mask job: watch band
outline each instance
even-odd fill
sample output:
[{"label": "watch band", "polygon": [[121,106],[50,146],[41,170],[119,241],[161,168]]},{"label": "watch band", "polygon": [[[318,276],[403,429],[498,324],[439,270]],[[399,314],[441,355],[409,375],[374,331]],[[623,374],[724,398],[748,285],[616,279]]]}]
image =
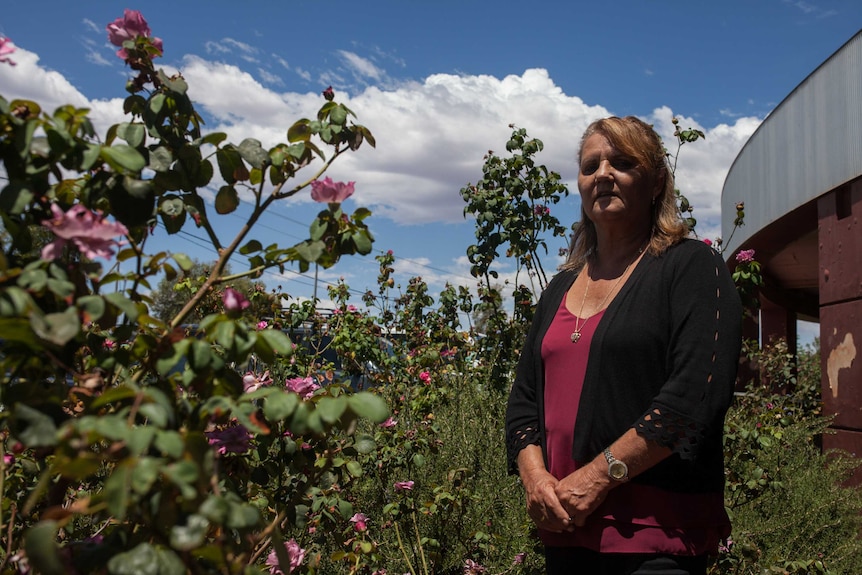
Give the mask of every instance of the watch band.
[{"label": "watch band", "polygon": [[625,463],[615,458],[608,447],[603,452],[608,465],[608,475],[611,480],[618,482],[625,482],[628,478],[628,468]]}]

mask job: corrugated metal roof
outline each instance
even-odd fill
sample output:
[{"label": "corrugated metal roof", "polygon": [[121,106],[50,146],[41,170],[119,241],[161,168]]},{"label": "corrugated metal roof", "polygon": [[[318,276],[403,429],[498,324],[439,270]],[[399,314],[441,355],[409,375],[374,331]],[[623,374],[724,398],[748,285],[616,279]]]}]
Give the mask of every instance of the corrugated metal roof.
[{"label": "corrugated metal roof", "polygon": [[745,144],[728,172],[722,191],[722,234],[726,239],[731,236],[736,203],[745,201],[745,226],[736,232],[726,247],[727,255],[733,254],[746,240],[777,219],[806,203],[862,174],[862,31],[860,31],[814,71],[776,107]]}]

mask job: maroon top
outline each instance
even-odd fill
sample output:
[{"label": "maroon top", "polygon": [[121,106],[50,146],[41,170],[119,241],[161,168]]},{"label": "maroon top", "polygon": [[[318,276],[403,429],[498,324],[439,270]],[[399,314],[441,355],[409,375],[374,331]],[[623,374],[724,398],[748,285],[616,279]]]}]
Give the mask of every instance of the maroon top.
[{"label": "maroon top", "polygon": [[[630,481],[613,489],[603,503],[588,518],[585,526],[577,528],[572,532],[560,533],[539,530],[542,541],[549,546],[578,546],[605,553],[664,553],[680,555],[696,555],[715,552],[721,538],[729,534],[730,524],[724,510],[722,493],[676,493]],[[593,334],[603,315],[602,311],[581,323],[581,338],[574,344],[570,339],[577,319],[566,307],[564,298],[542,343],[542,356],[545,373],[544,401],[548,467],[551,474],[560,480],[574,472],[580,465],[572,459],[573,432]]]}]

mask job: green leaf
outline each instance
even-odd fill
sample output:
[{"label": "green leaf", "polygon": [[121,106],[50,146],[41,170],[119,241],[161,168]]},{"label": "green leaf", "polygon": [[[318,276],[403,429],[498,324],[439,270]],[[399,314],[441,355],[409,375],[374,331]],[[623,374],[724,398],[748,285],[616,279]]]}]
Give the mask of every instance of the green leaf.
[{"label": "green leaf", "polygon": [[195,340],[191,342],[188,354],[188,359],[190,368],[197,372],[201,372],[211,365],[213,361],[213,350],[211,345],[205,341]]},{"label": "green leaf", "polygon": [[164,225],[169,234],[174,234],[180,231],[185,222],[186,216],[185,204],[181,198],[173,194],[166,194],[160,198],[159,205],[159,210]]},{"label": "green leaf", "polygon": [[[151,425],[161,428],[166,427],[170,418],[170,414],[165,406],[155,403],[146,403],[140,406],[140,415],[145,416]],[[153,433],[156,430],[149,426],[148,429],[153,429]]]},{"label": "green leaf", "polygon": [[370,235],[367,231],[363,230],[353,234],[352,237],[357,252],[362,255],[366,255],[372,251],[372,240]]},{"label": "green leaf", "polygon": [[100,296],[96,295],[87,295],[81,297],[76,300],[76,305],[87,315],[86,319],[89,321],[97,321],[105,314],[106,306],[104,299]]},{"label": "green leaf", "polygon": [[342,105],[337,105],[331,110],[329,118],[332,123],[340,126],[345,124],[348,114],[347,109]]},{"label": "green leaf", "polygon": [[376,443],[372,435],[366,434],[358,434],[355,439],[354,444],[355,449],[361,454],[365,454],[366,455],[372,453],[376,448]]},{"label": "green leaf", "polygon": [[191,339],[183,339],[173,344],[170,353],[158,358],[156,362],[156,368],[158,373],[163,376],[166,376],[181,362],[188,352],[188,348],[191,343]]},{"label": "green leaf", "polygon": [[169,77],[165,77],[163,81],[167,88],[176,93],[180,95],[186,95],[188,88],[188,84],[181,75],[176,75]]},{"label": "green leaf", "polygon": [[150,151],[150,165],[147,167],[156,172],[166,172],[170,169],[174,159],[169,148],[165,146],[160,146]]},{"label": "green leaf", "polygon": [[293,249],[297,256],[297,259],[301,262],[308,262],[306,263],[316,262],[320,259],[324,252],[325,246],[324,242],[318,241],[313,242],[304,242],[296,245]]},{"label": "green leaf", "polygon": [[11,425],[14,434],[26,447],[54,446],[57,442],[57,428],[52,418],[34,408],[22,403],[16,403],[13,408]]},{"label": "green leaf", "polygon": [[168,549],[158,548],[148,543],[141,543],[130,550],[113,556],[107,563],[108,573],[112,575],[186,575],[186,569],[179,557],[172,551]]},{"label": "green leaf", "polygon": [[363,474],[363,470],[361,464],[354,460],[352,460],[347,463],[346,467],[351,476],[355,478],[361,477]]},{"label": "green leaf", "polygon": [[206,135],[201,139],[201,142],[215,146],[218,146],[222,142],[227,139],[227,134],[222,132],[214,132]]},{"label": "green leaf", "polygon": [[[128,430],[126,437],[126,444],[131,454],[137,456],[141,455],[148,450],[153,441],[157,430],[151,425],[136,426]],[[141,407],[141,411],[145,407],[153,407],[153,404],[147,404]],[[142,413],[147,418],[148,414]]]},{"label": "green leaf", "polygon": [[154,445],[160,452],[166,456],[177,459],[181,457],[185,447],[182,435],[174,430],[158,430],[154,441]]},{"label": "green leaf", "polygon": [[259,524],[261,517],[259,511],[254,507],[248,504],[231,501],[229,503],[229,512],[225,522],[226,527],[233,529],[247,529],[255,527]]},{"label": "green leaf", "polygon": [[301,119],[293,124],[288,130],[287,135],[288,142],[295,143],[293,142],[307,141],[311,138],[311,130],[309,124],[309,120],[305,119]]},{"label": "green leaf", "polygon": [[4,187],[0,193],[0,210],[12,215],[19,215],[25,211],[33,200],[35,195],[29,184],[18,182],[14,182]]},{"label": "green leaf", "polygon": [[130,502],[130,488],[133,472],[128,464],[131,460],[127,460],[114,468],[111,474],[105,482],[102,493],[105,499],[109,513],[118,521],[124,520],[128,506]]},{"label": "green leaf", "polygon": [[132,147],[137,148],[143,144],[145,140],[146,130],[144,125],[140,123],[122,123],[118,125],[117,132],[117,136],[125,141]]},{"label": "green leaf", "polygon": [[295,394],[280,389],[279,392],[271,394],[264,400],[263,411],[268,420],[275,422],[279,422],[285,420],[293,414],[299,403],[299,397]]},{"label": "green leaf", "polygon": [[119,144],[115,146],[103,146],[100,155],[111,167],[119,171],[126,171],[136,173],[140,172],[146,165],[146,161],[142,154],[129,145]]},{"label": "green leaf", "polygon": [[107,389],[102,395],[95,399],[92,405],[93,408],[100,408],[111,403],[129,400],[137,396],[138,391],[129,385],[121,385],[117,387]]},{"label": "green leaf", "polygon": [[172,254],[173,258],[180,267],[182,269],[187,272],[191,270],[194,264],[193,260],[185,254],[181,253],[176,253]]},{"label": "green leaf", "polygon": [[243,158],[240,152],[235,148],[231,146],[217,150],[216,157],[220,172],[223,178],[228,184],[232,184],[238,181],[243,181],[248,180],[249,176],[248,170],[243,162]]},{"label": "green leaf", "polygon": [[232,213],[239,205],[239,198],[236,189],[230,185],[220,187],[215,200],[215,206],[217,213],[222,214],[222,215]]},{"label": "green leaf", "polygon": [[348,398],[343,395],[338,397],[324,397],[319,400],[316,405],[316,410],[320,415],[321,419],[326,423],[333,424],[339,420],[346,410],[348,406]]},{"label": "green leaf", "polygon": [[127,316],[130,321],[135,322],[143,311],[139,305],[142,306],[142,304],[138,304],[129,299],[119,292],[115,292],[104,295],[105,299]]},{"label": "green leaf", "polygon": [[255,168],[262,169],[271,162],[268,152],[262,148],[260,141],[250,138],[246,138],[241,142],[237,148],[243,159],[250,165]]},{"label": "green leaf", "polygon": [[244,255],[246,255],[260,251],[262,248],[262,244],[257,240],[252,239],[243,246],[239,248],[239,252]]},{"label": "green leaf", "polygon": [[84,151],[82,157],[80,168],[83,171],[89,171],[93,166],[100,156],[101,146],[94,143],[87,143]]},{"label": "green leaf", "polygon": [[60,548],[56,542],[59,526],[56,521],[48,520],[38,523],[26,531],[24,546],[30,566],[38,573],[45,575],[65,575],[67,571],[60,557]]},{"label": "green leaf", "polygon": [[230,512],[230,505],[224,497],[213,495],[209,495],[208,497],[200,507],[198,511],[212,523],[221,524],[226,520]]},{"label": "green leaf", "polygon": [[171,529],[170,541],[172,548],[182,551],[190,551],[200,546],[204,543],[209,526],[209,521],[201,515],[196,514],[192,514],[187,517],[185,525],[175,525]]},{"label": "green leaf", "polygon": [[124,114],[133,114],[140,115],[146,105],[146,100],[140,95],[134,94],[129,96],[125,99],[123,104]]},{"label": "green leaf", "polygon": [[197,480],[199,474],[197,465],[193,461],[184,460],[171,464],[164,468],[164,475],[179,487],[183,497],[189,501],[194,500],[197,494],[197,490],[194,484]]},{"label": "green leaf", "polygon": [[258,332],[258,338],[262,339],[275,353],[285,357],[290,356],[293,352],[293,348],[291,340],[286,334],[279,330],[269,329]]},{"label": "green leaf", "polygon": [[147,493],[155,483],[165,462],[164,458],[144,457],[137,460],[135,464],[135,471],[131,476],[131,488],[137,493],[142,495]]},{"label": "green leaf", "polygon": [[389,411],[385,401],[381,397],[369,392],[359,392],[349,397],[349,403],[351,408],[358,416],[367,418],[376,423],[380,423],[386,420],[389,415]]},{"label": "green leaf", "polygon": [[59,346],[63,346],[77,336],[80,330],[80,321],[75,307],[69,307],[63,312],[47,314],[43,316],[35,313],[31,315],[31,326],[34,332],[41,338]]}]

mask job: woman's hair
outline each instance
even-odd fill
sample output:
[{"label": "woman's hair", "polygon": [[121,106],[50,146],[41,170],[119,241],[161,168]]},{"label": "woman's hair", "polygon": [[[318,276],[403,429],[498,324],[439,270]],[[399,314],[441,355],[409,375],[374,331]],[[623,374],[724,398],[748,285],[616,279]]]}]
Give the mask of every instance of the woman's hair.
[{"label": "woman's hair", "polygon": [[[611,117],[598,120],[589,125],[582,136],[578,156],[578,165],[585,140],[596,133],[604,136],[612,146],[624,154],[635,159],[647,177],[651,189],[661,188],[651,211],[652,224],[650,241],[646,251],[656,256],[689,234],[689,229],[681,217],[677,208],[673,176],[668,163],[665,149],[660,138],[650,125],[633,116],[623,118]],[[567,260],[561,267],[565,269],[581,267],[596,247],[597,239],[595,226],[581,206],[581,220],[574,231]]]}]

